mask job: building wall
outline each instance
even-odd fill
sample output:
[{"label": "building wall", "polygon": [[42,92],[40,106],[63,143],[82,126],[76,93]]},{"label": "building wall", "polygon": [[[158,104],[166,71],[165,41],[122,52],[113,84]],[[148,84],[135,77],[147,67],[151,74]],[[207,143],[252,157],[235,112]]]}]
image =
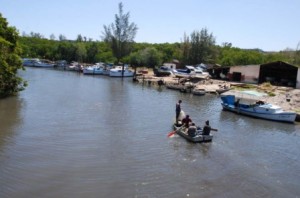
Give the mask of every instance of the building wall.
[{"label": "building wall", "polygon": [[297,76],[296,87],[298,89],[300,89],[300,68],[298,68]]},{"label": "building wall", "polygon": [[248,65],[244,66],[234,66],[230,67],[230,71],[229,72],[231,76],[233,73],[234,72],[238,72],[242,74],[241,82],[248,83],[258,83],[259,73],[260,69],[260,65]]}]

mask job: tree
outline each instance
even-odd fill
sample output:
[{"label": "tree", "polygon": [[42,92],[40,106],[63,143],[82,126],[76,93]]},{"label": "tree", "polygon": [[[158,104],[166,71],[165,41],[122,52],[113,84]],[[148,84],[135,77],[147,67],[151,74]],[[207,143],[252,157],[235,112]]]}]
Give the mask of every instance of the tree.
[{"label": "tree", "polygon": [[67,40],[66,36],[65,36],[61,34],[59,36],[59,41],[63,41]]},{"label": "tree", "polygon": [[54,34],[52,33],[50,36],[50,40],[55,40],[56,38]]},{"label": "tree", "polygon": [[212,61],[215,57],[215,52],[214,48],[215,44],[215,39],[212,33],[210,35],[207,30],[208,29],[204,28],[199,32],[200,31],[195,31],[191,33],[190,40],[190,44],[191,46],[190,51],[189,64],[207,63],[212,62]]},{"label": "tree", "polygon": [[141,56],[144,64],[149,67],[152,68],[153,68],[157,65],[161,64],[161,58],[162,56],[160,52],[153,47],[152,47],[144,49],[141,53]]},{"label": "tree", "polygon": [[19,56],[21,52],[20,48],[18,45],[18,40],[19,36],[17,30],[13,27],[9,27],[7,22],[5,18],[3,18],[0,12],[0,97],[6,97],[15,94],[20,91],[21,91],[26,87],[27,83],[21,78],[17,74],[18,69],[24,69],[22,62]]},{"label": "tree", "polygon": [[191,48],[189,36],[185,35],[187,34],[185,32],[184,35],[183,40],[181,46],[182,55],[181,60],[182,64],[186,65],[187,63],[188,65],[190,54],[190,48]]},{"label": "tree", "polygon": [[75,41],[79,42],[83,42],[83,38],[81,34],[80,33],[77,37],[77,40]]},{"label": "tree", "polygon": [[294,59],[294,64],[300,65],[300,41],[297,45],[295,52]]},{"label": "tree", "polygon": [[129,23],[129,19],[130,15],[129,12],[125,14],[123,12],[123,4],[119,2],[119,14],[115,16],[115,24],[111,23],[113,24],[107,25],[109,26],[104,25],[104,30],[103,35],[102,37],[104,41],[110,44],[112,51],[118,62],[124,57],[130,54],[133,42],[137,32],[137,25],[133,23]]}]

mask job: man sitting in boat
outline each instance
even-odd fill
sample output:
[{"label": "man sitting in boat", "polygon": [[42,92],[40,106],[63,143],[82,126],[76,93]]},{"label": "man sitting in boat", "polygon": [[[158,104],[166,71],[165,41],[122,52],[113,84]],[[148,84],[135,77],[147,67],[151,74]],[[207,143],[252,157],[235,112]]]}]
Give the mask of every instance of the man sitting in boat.
[{"label": "man sitting in boat", "polygon": [[209,120],[208,119],[205,123],[204,128],[203,126],[203,131],[202,135],[210,135],[211,127],[209,124]]},{"label": "man sitting in boat", "polygon": [[195,136],[197,131],[197,126],[196,128],[195,123],[192,123],[191,126],[190,125],[187,132],[190,137],[194,137]]},{"label": "man sitting in boat", "polygon": [[189,128],[189,123],[193,121],[190,119],[189,115],[185,115],[187,116],[183,119],[182,120],[182,125],[187,128]]}]

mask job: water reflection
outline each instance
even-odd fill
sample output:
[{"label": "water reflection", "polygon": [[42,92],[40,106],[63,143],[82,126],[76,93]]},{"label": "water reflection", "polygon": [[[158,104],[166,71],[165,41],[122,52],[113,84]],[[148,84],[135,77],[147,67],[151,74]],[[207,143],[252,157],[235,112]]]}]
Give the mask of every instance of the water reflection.
[{"label": "water reflection", "polygon": [[5,143],[12,140],[16,130],[22,122],[22,116],[20,115],[20,111],[23,105],[24,105],[24,101],[17,96],[13,97],[10,97],[3,99],[0,100],[0,151],[2,147],[5,147]]}]

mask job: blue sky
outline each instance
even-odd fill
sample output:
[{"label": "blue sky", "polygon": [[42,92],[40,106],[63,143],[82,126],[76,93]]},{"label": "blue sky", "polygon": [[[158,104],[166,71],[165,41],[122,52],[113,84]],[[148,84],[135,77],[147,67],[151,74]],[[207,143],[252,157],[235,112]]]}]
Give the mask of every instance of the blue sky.
[{"label": "blue sky", "polygon": [[[266,51],[279,51],[288,48],[295,49],[300,41],[300,0],[294,0],[183,0],[123,0],[124,12],[130,12],[130,22],[134,22],[139,28],[135,40],[137,42],[161,43],[170,42],[168,43],[181,42],[184,34],[190,35],[195,30],[199,30],[205,28],[216,37],[216,44],[220,45],[225,42],[230,42],[233,46],[241,48],[259,48]],[[0,0],[0,12],[7,20],[11,26],[15,26],[21,34],[24,32],[28,33],[32,32],[39,33],[48,39],[52,33],[57,37],[61,34],[65,35],[68,39],[76,39],[78,34],[94,40],[101,40],[103,25],[107,25],[114,22],[114,15],[118,13],[118,4],[121,0],[4,0]]]}]

